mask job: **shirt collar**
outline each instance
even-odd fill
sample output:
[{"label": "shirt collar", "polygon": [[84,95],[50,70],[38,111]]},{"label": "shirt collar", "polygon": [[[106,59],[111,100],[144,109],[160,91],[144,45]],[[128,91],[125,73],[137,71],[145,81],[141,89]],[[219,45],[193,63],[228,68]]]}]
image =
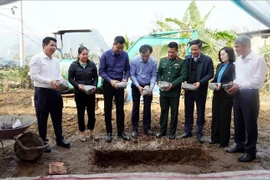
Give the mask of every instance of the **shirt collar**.
[{"label": "shirt collar", "polygon": [[115,56],[116,55],[121,55],[121,52],[120,54],[116,54],[113,50],[112,48],[111,50],[111,55]]},{"label": "shirt collar", "polygon": [[[173,59],[171,59],[171,60],[179,60],[179,57],[177,56]],[[167,55],[166,60],[167,58],[169,61],[170,59],[168,56]]]},{"label": "shirt collar", "polygon": [[140,55],[137,57],[139,57],[139,61],[145,63],[148,63],[150,60],[151,56],[149,56],[149,59],[145,62],[141,59]]},{"label": "shirt collar", "polygon": [[225,67],[229,65],[229,63],[222,63],[222,67]]},{"label": "shirt collar", "polygon": [[251,52],[243,59],[242,55],[240,56],[242,60],[248,60],[252,59],[253,55],[253,51],[249,51]]},{"label": "shirt collar", "polygon": [[42,58],[50,60],[54,58],[52,57],[53,58],[49,58],[42,50],[41,54]]},{"label": "shirt collar", "polygon": [[198,57],[195,58],[192,54],[192,57],[195,61],[195,59],[198,60],[200,59],[201,53],[200,53]]}]

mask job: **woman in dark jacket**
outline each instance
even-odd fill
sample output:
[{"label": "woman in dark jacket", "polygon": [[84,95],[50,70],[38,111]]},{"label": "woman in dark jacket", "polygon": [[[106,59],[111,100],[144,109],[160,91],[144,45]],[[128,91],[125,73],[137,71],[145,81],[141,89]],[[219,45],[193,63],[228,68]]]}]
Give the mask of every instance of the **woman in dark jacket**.
[{"label": "woman in dark jacket", "polygon": [[89,95],[84,92],[83,89],[83,85],[92,85],[96,87],[98,81],[97,68],[94,62],[90,61],[88,58],[88,50],[86,47],[82,46],[78,48],[78,57],[77,61],[75,61],[70,65],[68,73],[68,79],[70,83],[74,86],[75,102],[76,102],[78,121],[79,131],[81,132],[80,136],[80,140],[82,141],[86,141],[85,125],[84,118],[85,111],[85,107],[87,107],[88,121],[87,127],[90,131],[90,137],[92,137],[95,124],[95,87]]},{"label": "woman in dark jacket", "polygon": [[230,130],[231,116],[234,97],[228,94],[222,87],[222,85],[231,82],[235,79],[235,65],[232,63],[235,61],[235,57],[234,50],[229,47],[223,47],[219,52],[219,59],[221,63],[217,65],[216,72],[215,76],[212,83],[218,83],[218,88],[214,92],[212,103],[212,114],[211,135],[211,139],[209,143],[212,144],[219,143],[221,148],[228,146],[230,138]]}]

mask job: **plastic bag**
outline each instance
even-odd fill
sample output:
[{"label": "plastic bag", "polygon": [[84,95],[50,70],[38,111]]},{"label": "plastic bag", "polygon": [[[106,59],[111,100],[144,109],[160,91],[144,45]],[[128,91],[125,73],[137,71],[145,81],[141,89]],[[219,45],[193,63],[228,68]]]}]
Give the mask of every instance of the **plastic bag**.
[{"label": "plastic bag", "polygon": [[165,91],[168,87],[169,89],[170,83],[169,82],[163,81],[159,81],[158,85],[160,90],[163,91]]},{"label": "plastic bag", "polygon": [[59,87],[57,90],[61,92],[64,92],[68,90],[69,88],[67,81],[63,79],[59,80],[56,80],[56,82]]},{"label": "plastic bag", "polygon": [[125,82],[118,82],[114,85],[118,88],[121,89],[125,89],[127,85],[127,83]]},{"label": "plastic bag", "polygon": [[233,83],[229,83],[227,84],[223,84],[222,87],[226,92],[233,87]]},{"label": "plastic bag", "polygon": [[218,83],[210,83],[208,86],[208,88],[212,90],[216,90],[218,87]]},{"label": "plastic bag", "polygon": [[83,85],[83,91],[87,94],[89,95],[94,93],[93,92],[92,90],[96,88],[95,86],[91,85]]},{"label": "plastic bag", "polygon": [[192,84],[186,83],[182,83],[182,89],[187,90],[194,90],[192,91],[196,90],[196,86],[195,86]]},{"label": "plastic bag", "polygon": [[23,126],[20,120],[18,118],[16,121],[12,126],[13,129]]},{"label": "plastic bag", "polygon": [[152,90],[149,85],[148,85],[144,87],[142,93],[143,96],[148,95],[152,95]]}]

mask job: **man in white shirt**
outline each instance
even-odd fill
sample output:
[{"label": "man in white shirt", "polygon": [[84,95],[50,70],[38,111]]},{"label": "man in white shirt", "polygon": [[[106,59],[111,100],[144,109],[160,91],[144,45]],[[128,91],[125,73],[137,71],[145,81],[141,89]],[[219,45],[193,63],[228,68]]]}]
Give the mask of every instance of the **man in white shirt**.
[{"label": "man in white shirt", "polygon": [[[63,147],[70,148],[70,142],[65,141],[62,135],[62,116],[63,100],[61,95],[59,91],[57,91],[59,87],[56,81],[62,79],[63,79],[60,72],[60,68],[59,61],[52,56],[56,49],[56,39],[51,37],[47,37],[43,39],[43,52],[33,56],[29,64],[30,70],[30,75],[31,79],[34,83],[35,88],[34,99],[36,112],[36,116],[38,121],[38,128],[39,134],[44,143],[48,143],[47,134],[47,122],[49,114],[50,114],[53,123],[56,139],[56,144]],[[44,148],[44,152],[51,152],[51,147]]]},{"label": "man in white shirt", "polygon": [[257,152],[256,147],[258,134],[257,121],[258,116],[259,112],[259,89],[262,88],[264,81],[266,77],[267,69],[267,65],[263,57],[251,51],[251,42],[248,36],[243,35],[238,37],[235,41],[235,50],[239,57],[235,64],[236,72],[236,79],[234,80],[234,84],[232,88],[228,90],[228,94],[235,95],[234,110],[234,126],[235,132],[234,137],[236,146],[231,149],[228,149],[227,152],[232,153],[242,152],[245,154],[237,159],[241,162],[250,162],[256,159],[256,154]]}]

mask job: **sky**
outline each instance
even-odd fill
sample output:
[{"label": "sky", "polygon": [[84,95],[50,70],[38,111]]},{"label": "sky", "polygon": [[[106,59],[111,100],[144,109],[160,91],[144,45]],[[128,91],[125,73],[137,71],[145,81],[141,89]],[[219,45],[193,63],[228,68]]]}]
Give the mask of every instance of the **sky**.
[{"label": "sky", "polygon": [[[127,34],[130,37],[139,37],[150,33],[155,27],[154,22],[161,19],[169,17],[182,19],[185,10],[191,1],[182,1],[177,1],[23,1],[23,19],[26,24],[24,28],[25,34],[31,36],[33,41],[40,43],[40,37],[51,36],[51,32],[61,28],[93,28],[98,30],[104,38],[107,44],[111,45],[115,36]],[[247,30],[254,30],[265,29],[266,27],[250,16],[239,8],[229,0],[217,1],[196,1],[203,17],[213,6],[215,6],[207,22],[206,26],[210,28],[222,30],[227,29],[234,29],[242,31]],[[14,6],[19,7],[19,3],[17,2],[0,7],[0,44],[1,42],[1,34],[7,31],[11,31],[15,33],[19,30],[19,21],[9,17],[19,18],[19,8],[15,9],[15,15],[12,15],[10,8]]]}]

